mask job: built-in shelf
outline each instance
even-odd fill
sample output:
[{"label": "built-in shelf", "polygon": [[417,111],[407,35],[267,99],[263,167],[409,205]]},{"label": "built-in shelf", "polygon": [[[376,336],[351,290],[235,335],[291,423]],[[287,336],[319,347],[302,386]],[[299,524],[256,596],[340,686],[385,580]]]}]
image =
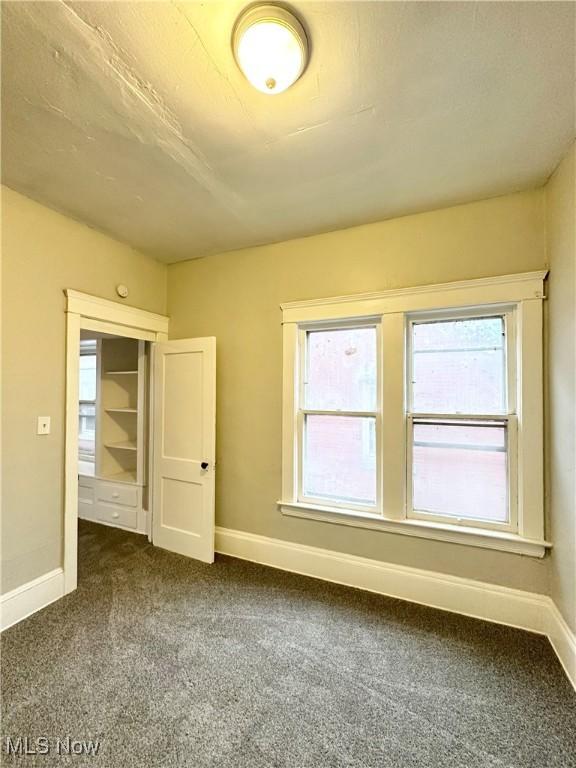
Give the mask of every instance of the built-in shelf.
[{"label": "built-in shelf", "polygon": [[[105,483],[118,483],[143,488],[146,482],[144,453],[145,421],[145,368],[146,362],[145,345],[143,341],[125,338],[102,338],[100,342],[98,364],[99,387],[97,409],[97,450],[96,471],[98,479]],[[141,514],[142,494],[139,489],[136,495],[129,495],[133,502],[138,496],[138,506]],[[118,497],[109,496],[107,504],[119,504]],[[124,493],[134,494],[133,490],[124,489]]]},{"label": "built-in shelf", "polygon": [[122,442],[109,443],[105,443],[105,447],[109,449],[129,450],[133,451],[137,451],[137,446],[135,442],[127,441],[120,441]]},{"label": "built-in shelf", "polygon": [[137,474],[135,469],[115,473],[108,475],[103,475],[98,479],[114,482],[121,483],[125,483],[135,485],[137,484]]},{"label": "built-in shelf", "polygon": [[105,371],[105,375],[138,375],[138,370],[108,370],[110,371]]}]

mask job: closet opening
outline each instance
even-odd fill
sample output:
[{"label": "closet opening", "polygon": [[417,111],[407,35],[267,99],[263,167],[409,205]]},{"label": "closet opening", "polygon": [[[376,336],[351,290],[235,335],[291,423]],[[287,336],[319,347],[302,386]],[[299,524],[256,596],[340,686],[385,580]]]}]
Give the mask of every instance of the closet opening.
[{"label": "closet opening", "polygon": [[102,525],[112,526],[150,536],[148,464],[149,360],[149,343],[142,340],[82,329],[80,335],[78,382],[78,518]]},{"label": "closet opening", "polygon": [[147,536],[155,546],[209,563],[214,561],[215,497],[216,338],[208,337],[168,340],[168,317],[66,288],[66,416],[64,526],[64,594],[77,588],[79,518],[104,526],[112,526]]}]

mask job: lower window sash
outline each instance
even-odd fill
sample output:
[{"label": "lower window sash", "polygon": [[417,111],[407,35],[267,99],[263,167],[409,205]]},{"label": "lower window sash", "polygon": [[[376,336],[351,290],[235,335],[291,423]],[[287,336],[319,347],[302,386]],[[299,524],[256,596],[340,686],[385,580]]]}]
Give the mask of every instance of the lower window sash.
[{"label": "lower window sash", "polygon": [[407,421],[407,518],[467,527],[483,527],[504,531],[517,531],[516,504],[515,416],[438,416],[410,414]]}]

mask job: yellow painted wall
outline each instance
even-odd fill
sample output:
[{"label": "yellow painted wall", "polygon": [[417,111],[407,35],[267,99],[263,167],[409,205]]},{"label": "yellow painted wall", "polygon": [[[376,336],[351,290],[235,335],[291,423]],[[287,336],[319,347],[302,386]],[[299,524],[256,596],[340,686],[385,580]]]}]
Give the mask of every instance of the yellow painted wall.
[{"label": "yellow painted wall", "polygon": [[168,291],[172,338],[215,335],[218,347],[217,416],[217,525],[390,562],[449,573],[543,593],[548,590],[547,561],[475,548],[312,521],[283,517],[276,507],[281,485],[281,436],[282,347],[280,302],[426,284],[539,269],[545,266],[544,192],[533,191],[307,238],[217,255],[169,266]]},{"label": "yellow painted wall", "polygon": [[551,535],[554,545],[550,560],[551,592],[553,598],[572,630],[576,631],[576,308],[576,152],[574,144],[546,187],[546,223],[548,256],[551,266],[548,294],[548,347],[549,375],[548,402],[549,510],[551,522]]},{"label": "yellow painted wall", "polygon": [[[568,286],[574,251],[570,238],[570,166],[567,160],[554,178],[547,193],[534,191],[278,244],[228,253],[166,267],[115,241],[3,188],[2,232],[3,456],[3,593],[61,564],[64,431],[64,287],[71,287],[116,300],[115,285],[124,281],[130,288],[129,304],[158,312],[166,312],[166,270],[172,337],[215,335],[218,340],[218,440],[217,525],[406,565],[410,565],[540,592],[548,591],[548,563],[552,563],[554,595],[567,612],[574,597],[569,588],[571,548],[565,540],[557,546],[557,554],[544,560],[280,516],[275,504],[280,494],[281,444],[281,332],[279,303],[286,301],[440,282],[543,268],[546,262],[546,213],[552,274],[551,352],[561,360],[569,360],[564,318],[574,300]],[[552,495],[553,531],[561,537],[570,507],[559,504],[558,488]],[[52,416],[52,435],[36,437],[36,416]],[[562,454],[560,415],[556,415],[555,450]],[[565,376],[560,368],[552,376],[551,392],[562,384]],[[565,474],[552,476],[557,487]]]},{"label": "yellow painted wall", "polygon": [[[121,282],[130,287],[129,304],[155,312],[164,312],[166,308],[166,267],[128,247],[52,211],[2,186],[2,414],[3,462],[2,593],[8,591],[61,565],[63,501],[65,373],[65,288],[72,288],[118,301],[114,286]],[[51,415],[52,429],[50,436],[36,436],[37,415]]]}]

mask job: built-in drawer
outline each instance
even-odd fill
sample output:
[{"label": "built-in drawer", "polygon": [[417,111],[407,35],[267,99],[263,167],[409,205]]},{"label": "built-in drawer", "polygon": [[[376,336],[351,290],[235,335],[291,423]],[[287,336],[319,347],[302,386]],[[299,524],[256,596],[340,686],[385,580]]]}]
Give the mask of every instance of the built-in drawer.
[{"label": "built-in drawer", "polygon": [[94,478],[86,475],[78,475],[78,516],[84,520],[96,520],[96,482]]},{"label": "built-in drawer", "polygon": [[96,519],[96,514],[95,489],[93,479],[86,480],[80,476],[78,490],[78,518],[92,520]]},{"label": "built-in drawer", "polygon": [[99,481],[97,491],[97,497],[99,501],[126,506],[135,507],[138,505],[138,487],[125,484],[116,484]]},{"label": "built-in drawer", "polygon": [[99,520],[106,523],[133,529],[137,529],[137,510],[133,508],[117,506],[100,503],[97,507],[97,516]]},{"label": "built-in drawer", "polygon": [[79,503],[94,504],[94,485],[86,485],[79,481],[78,492],[78,499]]}]

